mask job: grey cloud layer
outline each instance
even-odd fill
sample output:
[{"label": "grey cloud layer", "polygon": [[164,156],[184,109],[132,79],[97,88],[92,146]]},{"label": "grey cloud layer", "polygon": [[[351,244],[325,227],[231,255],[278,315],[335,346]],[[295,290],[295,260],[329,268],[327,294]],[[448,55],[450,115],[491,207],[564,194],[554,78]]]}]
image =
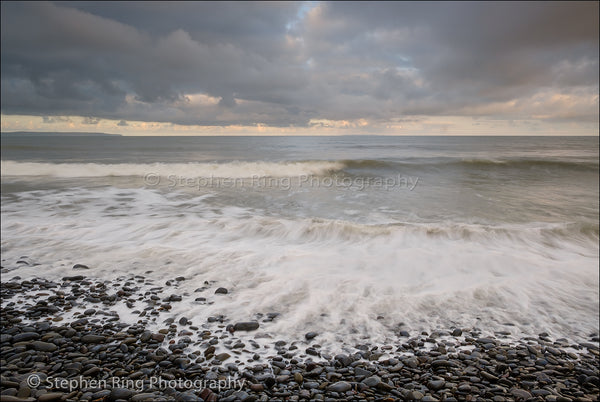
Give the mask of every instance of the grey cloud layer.
[{"label": "grey cloud layer", "polygon": [[28,3],[2,2],[2,113],[59,116],[75,115],[120,120],[158,121],[200,125],[257,124],[306,126],[311,119],[366,119],[377,124],[410,115],[482,115],[509,118],[529,118],[534,115],[545,118],[597,120],[598,95],[598,3],[553,2],[547,3],[386,3],[337,2],[317,4],[291,3],[134,3]]}]

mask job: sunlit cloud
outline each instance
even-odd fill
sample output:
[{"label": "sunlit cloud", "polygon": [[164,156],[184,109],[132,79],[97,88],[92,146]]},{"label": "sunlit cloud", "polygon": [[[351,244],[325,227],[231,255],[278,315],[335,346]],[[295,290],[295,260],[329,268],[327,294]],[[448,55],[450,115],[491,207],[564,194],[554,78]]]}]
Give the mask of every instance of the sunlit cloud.
[{"label": "sunlit cloud", "polygon": [[[493,127],[481,126],[481,120],[510,122],[505,134],[549,132],[566,132],[591,135],[598,134],[598,2],[576,3],[549,2],[539,3],[324,2],[242,3],[234,7],[216,2],[164,3],[110,3],[101,7],[93,3],[32,3],[2,2],[1,80],[3,129],[30,130],[43,117],[46,123],[39,130],[62,129],[88,130],[113,129],[125,135],[141,132],[222,133],[226,130],[255,134],[390,134],[393,130],[420,135],[468,131],[474,117],[481,135],[497,133]],[[438,121],[443,118],[448,124],[428,126],[433,132],[424,132],[406,121]]]}]

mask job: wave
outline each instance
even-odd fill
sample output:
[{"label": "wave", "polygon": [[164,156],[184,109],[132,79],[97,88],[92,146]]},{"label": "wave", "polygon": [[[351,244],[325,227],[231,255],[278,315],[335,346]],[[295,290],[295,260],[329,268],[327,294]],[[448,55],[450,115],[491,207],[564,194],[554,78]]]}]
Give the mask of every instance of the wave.
[{"label": "wave", "polygon": [[260,161],[238,161],[218,163],[117,163],[113,164],[91,163],[53,163],[6,161],[1,162],[2,176],[46,176],[66,178],[85,177],[114,177],[156,175],[166,177],[170,175],[193,178],[199,177],[240,178],[265,177],[296,177],[306,175],[320,176],[341,173],[356,174],[356,170],[383,171],[387,172],[408,169],[434,169],[445,168],[482,169],[551,169],[599,172],[599,165],[597,161],[582,161],[527,159],[492,159],[480,158],[471,159],[433,158],[427,159],[417,158],[399,161],[368,159],[326,161],[324,160],[285,161],[276,162]]},{"label": "wave", "polygon": [[515,159],[469,158],[445,158],[408,158],[402,161],[392,161],[367,159],[359,160],[345,160],[341,161],[347,169],[386,169],[409,168],[447,167],[470,168],[507,168],[528,169],[535,168],[580,170],[599,171],[599,161],[575,161],[563,160],[529,159],[525,158]]},{"label": "wave", "polygon": [[488,167],[501,167],[524,168],[554,168],[563,169],[586,170],[599,170],[599,165],[598,161],[573,161],[557,160],[535,159],[464,159],[460,161],[461,165],[469,166]]},{"label": "wave", "polygon": [[212,222],[220,229],[234,233],[241,238],[249,236],[291,240],[295,242],[310,242],[327,243],[348,242],[353,243],[378,238],[394,238],[399,237],[441,239],[456,241],[472,241],[484,243],[492,243],[497,240],[505,240],[511,242],[530,242],[559,247],[566,241],[590,246],[594,246],[600,240],[598,223],[584,222],[576,222],[556,224],[544,223],[532,223],[524,225],[494,225],[446,222],[430,223],[397,222],[384,224],[364,224],[347,221],[315,218],[289,222],[278,219],[262,217],[249,220],[219,220]]},{"label": "wave", "polygon": [[[158,284],[181,275],[187,278],[179,286],[180,294],[193,293],[204,280],[218,280],[217,285],[233,290],[215,304],[177,303],[170,312],[174,318],[183,315],[197,317],[198,322],[222,313],[235,323],[260,313],[278,311],[282,316],[264,328],[276,338],[314,330],[324,335],[322,341],[328,342],[327,334],[355,341],[364,336],[383,342],[397,323],[404,322],[409,332],[454,326],[499,329],[508,321],[527,334],[544,330],[563,335],[588,334],[598,329],[598,223],[591,219],[567,223],[530,222],[517,224],[444,220],[430,221],[398,221],[373,219],[369,223],[300,216],[280,216],[271,210],[263,213],[251,206],[223,205],[214,194],[193,195],[145,189],[87,188],[76,187],[63,190],[37,190],[19,193],[9,200],[3,193],[2,230],[3,267],[12,270],[4,275],[59,277],[70,275],[74,264],[80,262],[92,267],[90,274],[103,279],[115,279],[124,274],[142,274]],[[16,264],[25,255],[43,266]],[[214,290],[204,293],[211,302]]]},{"label": "wave", "polygon": [[340,170],[344,167],[343,163],[332,161],[307,161],[265,162],[261,161],[253,162],[243,162],[239,161],[224,163],[153,163],[143,164],[125,163],[109,164],[87,163],[50,163],[2,161],[1,166],[2,176],[49,176],[66,178],[83,177],[109,177],[132,176],[144,176],[150,174],[166,177],[170,175],[175,175],[179,177],[210,177],[233,178],[272,177],[289,177],[307,175],[323,175]]}]

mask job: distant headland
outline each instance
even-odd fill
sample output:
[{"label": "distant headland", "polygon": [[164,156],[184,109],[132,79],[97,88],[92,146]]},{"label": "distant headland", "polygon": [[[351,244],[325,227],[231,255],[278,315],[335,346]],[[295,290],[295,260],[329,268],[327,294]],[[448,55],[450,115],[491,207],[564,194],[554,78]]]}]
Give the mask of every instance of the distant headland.
[{"label": "distant headland", "polygon": [[86,137],[91,136],[121,136],[121,134],[114,134],[91,132],[34,132],[17,131],[13,132],[1,132],[0,134],[3,136],[75,136],[81,137],[84,136]]}]

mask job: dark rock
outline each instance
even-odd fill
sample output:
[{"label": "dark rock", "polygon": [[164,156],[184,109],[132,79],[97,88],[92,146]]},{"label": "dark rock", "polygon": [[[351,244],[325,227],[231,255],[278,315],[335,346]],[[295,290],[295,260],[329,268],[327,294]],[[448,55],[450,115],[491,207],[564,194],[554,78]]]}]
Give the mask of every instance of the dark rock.
[{"label": "dark rock", "polygon": [[77,264],[73,265],[72,269],[89,269],[89,267],[83,264]]},{"label": "dark rock", "polygon": [[55,344],[41,341],[34,341],[30,344],[35,350],[40,351],[48,352],[52,352],[56,351],[59,347]]},{"label": "dark rock", "polygon": [[377,376],[372,376],[363,380],[362,383],[371,388],[375,388],[382,383],[381,378]]},{"label": "dark rock", "polygon": [[13,335],[12,340],[13,343],[30,341],[31,340],[39,339],[40,337],[39,333],[33,332],[24,332],[22,333]]},{"label": "dark rock", "polygon": [[372,374],[371,372],[360,367],[356,367],[354,370],[355,377],[363,378],[366,377],[371,376]]},{"label": "dark rock", "polygon": [[81,281],[85,279],[85,276],[81,275],[74,275],[76,276],[71,276],[63,277],[62,280],[65,281]]},{"label": "dark rock", "polygon": [[457,367],[457,364],[449,360],[440,359],[438,360],[434,360],[431,364],[431,366],[435,368],[442,367]]},{"label": "dark rock", "polygon": [[443,388],[445,384],[445,381],[443,380],[432,380],[427,383],[428,388],[433,389],[431,390],[437,391]]},{"label": "dark rock", "polygon": [[110,397],[112,400],[125,399],[129,399],[134,393],[134,392],[128,389],[124,388],[114,388],[111,390]]},{"label": "dark rock", "polygon": [[317,335],[318,337],[318,333],[316,332],[309,332],[305,334],[305,338],[306,340],[310,340],[316,337]]},{"label": "dark rock", "polygon": [[334,359],[337,361],[344,367],[349,366],[353,361],[352,357],[349,356],[345,354],[339,354],[334,357]]},{"label": "dark rock", "polygon": [[106,337],[99,335],[89,334],[81,337],[81,341],[84,343],[99,343],[104,342],[106,341]]},{"label": "dark rock", "polygon": [[513,388],[510,390],[510,394],[515,397],[516,401],[523,400],[528,400],[532,398],[532,394],[527,391],[522,389],[517,388]]},{"label": "dark rock", "polygon": [[226,288],[220,287],[217,290],[216,288],[215,294],[227,294],[228,292],[228,290]]},{"label": "dark rock", "polygon": [[226,360],[231,357],[228,353],[221,353],[217,355],[216,354],[215,359],[216,359],[221,362]]},{"label": "dark rock", "polygon": [[259,323],[256,321],[252,321],[248,322],[239,322],[234,325],[233,330],[236,331],[251,331],[255,330],[259,328]]},{"label": "dark rock", "polygon": [[45,402],[58,401],[62,399],[65,394],[64,393],[56,392],[50,392],[52,393],[47,393],[43,394],[38,397],[38,402]]},{"label": "dark rock", "polygon": [[330,385],[327,387],[327,391],[331,392],[335,392],[342,393],[349,391],[352,387],[348,382],[342,381],[340,381]]}]

